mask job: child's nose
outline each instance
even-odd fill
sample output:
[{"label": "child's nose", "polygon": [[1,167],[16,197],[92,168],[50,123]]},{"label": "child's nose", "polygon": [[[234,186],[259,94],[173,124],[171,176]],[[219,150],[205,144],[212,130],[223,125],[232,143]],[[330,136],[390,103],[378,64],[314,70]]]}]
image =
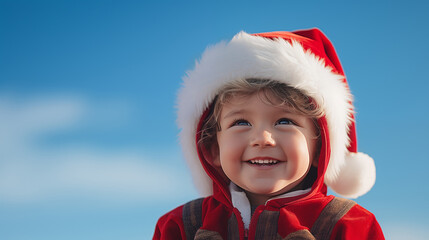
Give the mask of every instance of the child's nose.
[{"label": "child's nose", "polygon": [[276,143],[272,135],[273,134],[266,130],[262,130],[264,131],[259,131],[259,132],[254,134],[252,139],[251,142],[251,146],[263,147],[274,146],[275,146]]}]

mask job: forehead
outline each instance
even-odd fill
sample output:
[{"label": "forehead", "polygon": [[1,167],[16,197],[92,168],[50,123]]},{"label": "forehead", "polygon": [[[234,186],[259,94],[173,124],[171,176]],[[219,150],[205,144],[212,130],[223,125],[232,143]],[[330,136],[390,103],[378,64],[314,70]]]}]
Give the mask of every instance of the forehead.
[{"label": "forehead", "polygon": [[248,94],[240,94],[231,96],[222,104],[220,112],[225,118],[225,114],[229,115],[241,113],[246,113],[253,110],[259,112],[266,112],[266,113],[275,111],[277,112],[298,113],[288,102],[268,92],[263,93],[259,91],[258,93]]},{"label": "forehead", "polygon": [[268,106],[273,106],[278,107],[282,109],[290,109],[293,105],[286,100],[288,99],[282,99],[281,97],[277,96],[269,90],[264,89],[256,92],[250,93],[244,93],[238,92],[227,95],[221,104],[222,108],[225,106],[233,106],[244,105],[244,106],[248,105],[250,99],[254,100],[253,101],[257,100]]},{"label": "forehead", "polygon": [[291,112],[317,119],[323,115],[323,110],[315,104],[313,100],[304,94],[293,88],[287,87],[282,87],[276,85],[276,86],[257,88],[233,88],[220,93],[215,101],[213,112],[214,120],[218,122],[222,111],[225,105],[233,105],[246,104],[252,96],[257,96],[257,98],[267,106],[274,106],[283,109],[287,109]]}]

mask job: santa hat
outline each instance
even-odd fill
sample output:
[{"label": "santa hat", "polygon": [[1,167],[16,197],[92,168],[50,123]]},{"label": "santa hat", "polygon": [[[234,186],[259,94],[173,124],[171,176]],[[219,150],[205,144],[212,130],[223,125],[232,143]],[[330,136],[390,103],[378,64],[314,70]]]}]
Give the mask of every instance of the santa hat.
[{"label": "santa hat", "polygon": [[292,32],[275,32],[250,35],[244,32],[239,32],[230,42],[222,42],[214,46],[207,48],[193,70],[188,72],[183,79],[183,84],[178,96],[178,124],[181,129],[180,137],[185,156],[194,178],[197,187],[203,196],[212,194],[212,182],[205,172],[199,161],[196,145],[196,133],[198,124],[202,115],[212,102],[219,91],[225,84],[240,79],[254,78],[275,80],[286,84],[299,90],[311,98],[324,110],[331,151],[329,162],[324,178],[325,184],[335,192],[343,196],[353,198],[363,195],[371,189],[375,182],[375,167],[373,159],[366,154],[357,152],[357,144],[355,122],[351,94],[338,58],[331,43],[323,33],[317,29]]}]

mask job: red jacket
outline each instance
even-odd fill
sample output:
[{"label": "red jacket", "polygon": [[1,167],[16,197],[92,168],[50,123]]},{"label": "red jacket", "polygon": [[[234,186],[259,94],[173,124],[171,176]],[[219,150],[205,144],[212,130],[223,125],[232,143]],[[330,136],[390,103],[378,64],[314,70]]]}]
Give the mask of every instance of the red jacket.
[{"label": "red jacket", "polygon": [[[322,194],[318,194],[312,198],[300,199],[290,202],[286,202],[281,200],[275,200],[269,201],[267,205],[258,207],[253,214],[249,229],[245,230],[238,210],[230,205],[223,204],[213,197],[204,198],[202,210],[202,230],[211,236],[221,236],[221,239],[243,239],[247,236],[249,240],[254,239],[276,239],[261,234],[271,234],[266,232],[267,224],[273,226],[276,231],[275,236],[280,236],[282,240],[300,233],[307,237],[302,239],[313,239],[312,235],[308,236],[308,232],[312,227],[322,210],[333,197]],[[355,204],[334,226],[328,239],[384,239],[382,231],[373,214],[368,211],[357,204]],[[153,239],[187,239],[183,221],[183,205],[159,218]],[[229,236],[234,236],[234,232],[238,232],[239,238],[230,238]],[[238,228],[231,231],[231,226]],[[200,239],[207,239],[206,236]],[[275,223],[270,223],[271,219]],[[268,217],[272,215],[273,218]]]}]

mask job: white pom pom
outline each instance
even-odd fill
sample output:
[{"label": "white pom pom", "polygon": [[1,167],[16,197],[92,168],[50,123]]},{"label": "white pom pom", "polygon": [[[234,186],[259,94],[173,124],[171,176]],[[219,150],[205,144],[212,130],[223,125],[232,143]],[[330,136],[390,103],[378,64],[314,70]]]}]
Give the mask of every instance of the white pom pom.
[{"label": "white pom pom", "polygon": [[375,182],[376,174],[375,166],[374,162],[372,158],[366,154],[362,153],[350,153],[346,156],[344,164],[341,168],[339,174],[335,180],[330,183],[326,183],[333,191],[345,197],[350,198],[356,198],[363,195],[369,191],[373,186]]}]

